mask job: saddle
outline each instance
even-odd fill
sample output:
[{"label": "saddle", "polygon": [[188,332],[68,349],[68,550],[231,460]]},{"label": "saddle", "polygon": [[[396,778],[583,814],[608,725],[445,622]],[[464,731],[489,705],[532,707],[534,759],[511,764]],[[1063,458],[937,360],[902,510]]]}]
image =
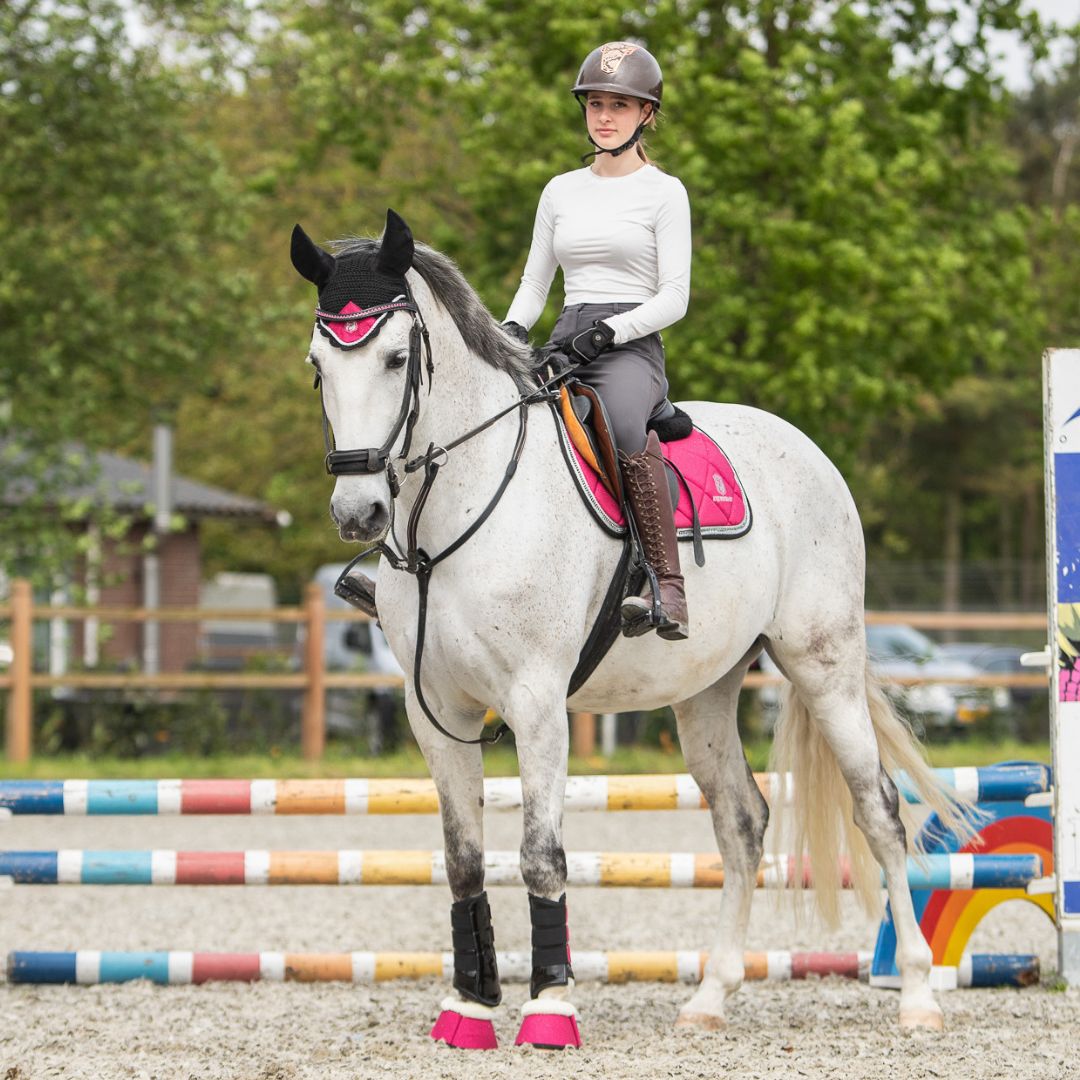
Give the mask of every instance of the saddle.
[{"label": "saddle", "polygon": [[606,410],[598,393],[592,388],[574,379],[570,379],[560,387],[560,412],[571,441],[584,460],[594,471],[604,486],[621,506],[624,501],[620,470],[618,466],[617,449]]},{"label": "saddle", "polygon": [[[628,594],[639,592],[645,583],[645,569],[631,539],[614,436],[603,403],[596,391],[570,377],[560,387],[558,400],[552,404],[564,459],[582,499],[604,531],[622,540],[621,556],[569,683],[567,697],[573,696],[601,662],[621,632],[621,603]],[[751,505],[727,455],[711,437],[695,426],[687,413],[668,402],[647,425],[661,439],[679,541],[693,541],[694,559],[700,567],[705,563],[703,539],[734,539],[745,535],[752,526]]]},{"label": "saddle", "polygon": [[[593,388],[571,377],[560,388],[559,410],[568,436],[578,454],[619,506],[625,503],[615,437],[602,398]],[[691,436],[694,429],[690,416],[666,400],[665,405],[647,424],[647,430],[655,430],[662,443],[674,442]],[[678,478],[669,466],[668,479],[673,508],[678,502]]]}]

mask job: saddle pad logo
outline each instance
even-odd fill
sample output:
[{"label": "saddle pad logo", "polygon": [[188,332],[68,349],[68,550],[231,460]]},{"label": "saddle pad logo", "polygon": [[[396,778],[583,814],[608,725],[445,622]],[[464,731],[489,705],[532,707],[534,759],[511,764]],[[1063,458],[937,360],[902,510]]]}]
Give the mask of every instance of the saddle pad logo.
[{"label": "saddle pad logo", "polygon": [[722,477],[719,473],[714,472],[711,478],[718,494],[710,496],[713,502],[732,502],[732,496],[727,494],[727,490]]},{"label": "saddle pad logo", "polygon": [[638,50],[639,46],[624,42],[616,42],[603,45],[601,50],[600,67],[605,74],[615,74],[624,59]]}]

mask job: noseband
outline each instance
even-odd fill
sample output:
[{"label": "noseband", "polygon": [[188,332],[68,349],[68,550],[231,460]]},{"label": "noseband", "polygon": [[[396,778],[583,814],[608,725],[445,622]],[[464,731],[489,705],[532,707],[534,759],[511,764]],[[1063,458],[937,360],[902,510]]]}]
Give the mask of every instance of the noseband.
[{"label": "noseband", "polygon": [[[391,450],[403,428],[406,434],[399,457],[408,457],[413,431],[419,412],[419,393],[423,380],[421,353],[425,355],[429,394],[434,370],[429,334],[422,315],[406,282],[405,299],[347,313],[334,314],[316,309],[316,320],[322,329],[326,324],[343,323],[348,328],[368,318],[378,323],[397,310],[411,313],[412,321],[409,336],[409,355],[402,399],[396,421],[380,448],[338,450],[325,408],[321,375],[315,374],[315,388],[319,390],[325,449],[325,468],[333,476],[369,474],[385,471],[392,496],[396,498],[400,490],[400,484],[391,457]],[[332,327],[325,327],[324,332],[332,343],[341,347]],[[366,339],[366,335],[352,344],[357,345]]]}]

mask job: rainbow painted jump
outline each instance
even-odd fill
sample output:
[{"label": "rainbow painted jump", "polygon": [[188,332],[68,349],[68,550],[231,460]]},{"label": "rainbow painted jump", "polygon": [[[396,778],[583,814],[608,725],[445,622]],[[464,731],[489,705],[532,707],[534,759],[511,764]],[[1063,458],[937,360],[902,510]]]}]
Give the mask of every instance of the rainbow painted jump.
[{"label": "rainbow painted jump", "polygon": [[[0,808],[21,815],[151,815],[206,814],[239,815],[264,814],[294,815],[437,814],[439,802],[431,779],[340,779],[336,780],[190,780],[122,781],[118,780],[0,781]],[[688,774],[614,776],[571,776],[567,782],[565,810],[573,811],[704,809],[707,805],[697,785]],[[940,778],[960,794],[976,801],[1019,801],[1050,789],[1050,769],[1043,765],[1027,764],[935,770]],[[520,779],[510,777],[485,779],[485,809],[518,810],[522,804]],[[760,789],[769,800],[789,793],[789,778],[773,773],[754,774]],[[906,799],[915,801],[902,773],[895,778]]]},{"label": "rainbow painted jump", "polygon": [[[7,977],[11,983],[116,983],[145,979],[162,984],[198,984],[215,981],[273,981],[370,983],[431,977],[450,978],[453,973],[453,953],[372,953],[311,954],[272,952],[240,953],[181,952],[16,952],[8,954]],[[573,952],[573,962],[576,981],[626,982],[647,981],[695,983],[700,981],[708,953],[695,951],[645,952]],[[743,957],[748,981],[787,981],[832,976],[868,981],[871,953],[749,952]],[[956,969],[935,969],[940,988],[1013,985],[1022,986],[1039,982],[1039,960],[1034,955],[968,955]],[[498,966],[505,982],[528,982],[531,970],[530,952],[498,953]]]},{"label": "rainbow painted jump", "polygon": [[[0,851],[0,874],[22,884],[150,885],[447,885],[443,851],[346,850],[342,851],[102,851],[60,850],[56,851]],[[681,888],[721,888],[724,882],[723,862],[719,854],[683,853],[567,852],[567,885],[578,886]],[[1043,877],[1043,858],[1030,854],[936,854],[908,858],[908,881],[912,889],[1022,889]],[[485,855],[486,885],[521,885],[517,851],[488,851]],[[799,859],[769,856],[758,872],[758,888],[786,888],[795,883],[799,870]],[[803,884],[812,888],[812,874],[804,867]]]}]

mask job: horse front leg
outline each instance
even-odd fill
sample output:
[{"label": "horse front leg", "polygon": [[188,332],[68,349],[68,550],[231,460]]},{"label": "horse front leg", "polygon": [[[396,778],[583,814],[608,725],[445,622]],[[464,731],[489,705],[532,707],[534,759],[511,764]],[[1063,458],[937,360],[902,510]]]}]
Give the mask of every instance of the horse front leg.
[{"label": "horse front leg", "polygon": [[[446,873],[452,897],[451,918],[454,970],[451,994],[442,1000],[440,1015],[430,1034],[432,1038],[458,1048],[495,1049],[497,1042],[493,1023],[501,996],[490,907],[484,886],[485,870],[483,839],[483,764],[480,746],[457,743],[434,730],[411,694],[406,702],[411,724],[435,784],[439,800],[444,839]],[[463,737],[474,738],[482,729],[483,708],[463,710],[449,717],[448,730],[463,732]]]},{"label": "horse front leg", "polygon": [[520,854],[521,875],[528,891],[531,928],[532,963],[529,1000],[522,1006],[522,1023],[515,1043],[551,1049],[580,1046],[577,1013],[571,999],[574,981],[571,963],[565,889],[567,870],[562,838],[562,819],[568,756],[568,728],[562,696],[557,694],[547,708],[540,706],[534,694],[526,691],[517,709],[505,713],[515,731],[523,796],[523,836]]}]

